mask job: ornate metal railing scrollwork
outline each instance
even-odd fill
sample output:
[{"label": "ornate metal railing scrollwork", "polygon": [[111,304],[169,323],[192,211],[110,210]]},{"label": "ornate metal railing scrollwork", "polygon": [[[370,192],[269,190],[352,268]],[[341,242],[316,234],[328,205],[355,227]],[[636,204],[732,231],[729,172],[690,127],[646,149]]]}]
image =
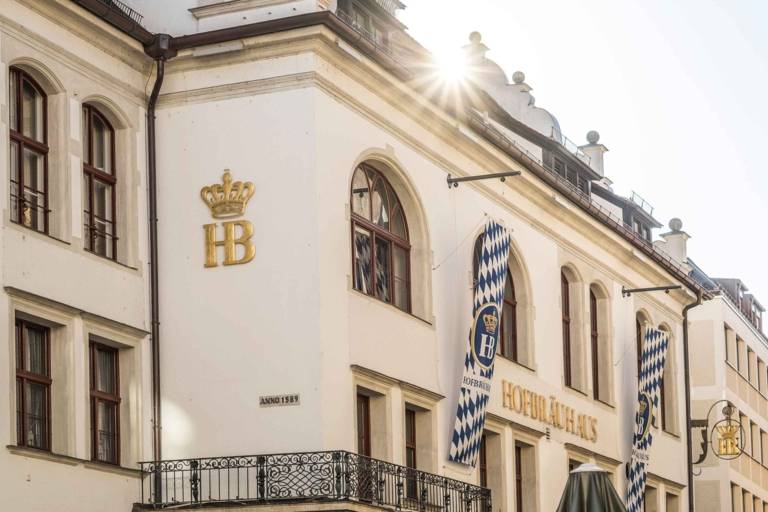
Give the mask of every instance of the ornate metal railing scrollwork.
[{"label": "ornate metal railing scrollwork", "polygon": [[[357,501],[382,507],[419,512],[490,512],[491,492],[487,489],[456,480],[343,451],[279,454],[156,461],[140,463],[142,474],[141,504],[149,507],[160,508],[211,503],[266,503],[312,501]],[[153,484],[153,480],[160,482],[159,488]],[[157,488],[161,489],[160,495],[154,494]]]}]

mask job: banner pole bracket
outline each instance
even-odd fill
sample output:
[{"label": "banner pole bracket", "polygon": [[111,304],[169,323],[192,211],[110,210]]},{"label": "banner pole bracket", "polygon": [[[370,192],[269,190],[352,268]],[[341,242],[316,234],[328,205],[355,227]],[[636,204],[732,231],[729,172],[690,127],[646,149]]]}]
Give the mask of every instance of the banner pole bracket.
[{"label": "banner pole bracket", "polygon": [[447,183],[450,190],[451,187],[456,188],[462,182],[475,181],[487,179],[499,178],[503,182],[509,177],[522,175],[520,171],[504,171],[506,172],[493,173],[473,176],[469,176],[453,178],[451,174],[448,174],[447,179]]}]

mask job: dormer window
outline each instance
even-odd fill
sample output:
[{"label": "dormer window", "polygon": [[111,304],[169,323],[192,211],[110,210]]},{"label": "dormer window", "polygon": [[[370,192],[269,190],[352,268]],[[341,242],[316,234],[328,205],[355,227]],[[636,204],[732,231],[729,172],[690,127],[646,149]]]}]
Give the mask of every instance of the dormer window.
[{"label": "dormer window", "polygon": [[339,0],[337,14],[340,18],[359,32],[371,42],[380,47],[387,48],[389,44],[389,32],[402,27],[395,17],[395,10],[403,6],[398,2],[384,2],[377,0]]},{"label": "dormer window", "polygon": [[638,234],[644,239],[650,242],[652,240],[651,229],[649,226],[635,219],[632,226],[634,231]]}]

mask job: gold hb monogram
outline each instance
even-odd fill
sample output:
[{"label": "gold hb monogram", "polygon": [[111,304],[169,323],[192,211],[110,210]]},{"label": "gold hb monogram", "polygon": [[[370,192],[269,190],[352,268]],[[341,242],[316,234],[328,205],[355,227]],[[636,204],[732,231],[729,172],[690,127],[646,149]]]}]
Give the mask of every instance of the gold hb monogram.
[{"label": "gold hb monogram", "polygon": [[[248,263],[253,260],[255,253],[255,246],[251,240],[253,233],[253,226],[250,221],[244,220],[223,221],[224,235],[224,240],[217,240],[217,223],[204,225],[205,243],[205,268],[218,267],[217,247],[224,247],[224,266]],[[201,198],[210,209],[213,217],[218,218],[235,217],[243,214],[248,201],[254,193],[254,185],[250,182],[232,182],[230,171],[226,170],[222,178],[223,184],[216,184],[201,188]],[[242,256],[238,258],[238,245],[243,248]]]},{"label": "gold hb monogram", "polygon": [[718,426],[716,428],[720,437],[718,441],[718,454],[722,456],[735,456],[740,454],[740,448],[738,444],[738,439],[739,427],[732,424],[726,424],[728,425]]},{"label": "gold hb monogram", "polygon": [[[206,250],[205,267],[214,267],[218,266],[216,247],[224,246],[224,257],[223,266],[248,263],[255,257],[255,247],[251,239],[253,232],[253,225],[248,221],[239,220],[223,222],[224,232],[224,241],[216,240],[216,223],[204,225]],[[244,248],[244,253],[241,258],[237,259],[237,248],[238,244]],[[241,227],[241,232],[240,236],[236,238],[236,227]]]}]

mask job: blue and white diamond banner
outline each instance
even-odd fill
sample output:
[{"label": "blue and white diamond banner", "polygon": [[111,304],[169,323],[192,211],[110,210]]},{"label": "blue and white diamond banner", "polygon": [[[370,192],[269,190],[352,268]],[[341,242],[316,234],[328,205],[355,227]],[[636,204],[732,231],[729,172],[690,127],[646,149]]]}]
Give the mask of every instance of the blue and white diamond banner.
[{"label": "blue and white diamond banner", "polygon": [[644,335],[641,357],[641,365],[638,390],[638,401],[635,419],[635,431],[633,435],[633,446],[629,466],[627,498],[627,512],[641,512],[643,507],[647,468],[649,461],[649,452],[653,439],[651,428],[654,415],[660,401],[660,391],[669,341],[667,333],[649,327]]},{"label": "blue and white diamond banner", "polygon": [[503,298],[510,246],[510,236],[505,228],[490,218],[485,227],[474,292],[472,323],[468,348],[465,355],[464,370],[460,388],[456,419],[449,456],[449,460],[474,467],[476,463],[485,422],[485,413],[490,394],[495,355],[498,347]]}]

